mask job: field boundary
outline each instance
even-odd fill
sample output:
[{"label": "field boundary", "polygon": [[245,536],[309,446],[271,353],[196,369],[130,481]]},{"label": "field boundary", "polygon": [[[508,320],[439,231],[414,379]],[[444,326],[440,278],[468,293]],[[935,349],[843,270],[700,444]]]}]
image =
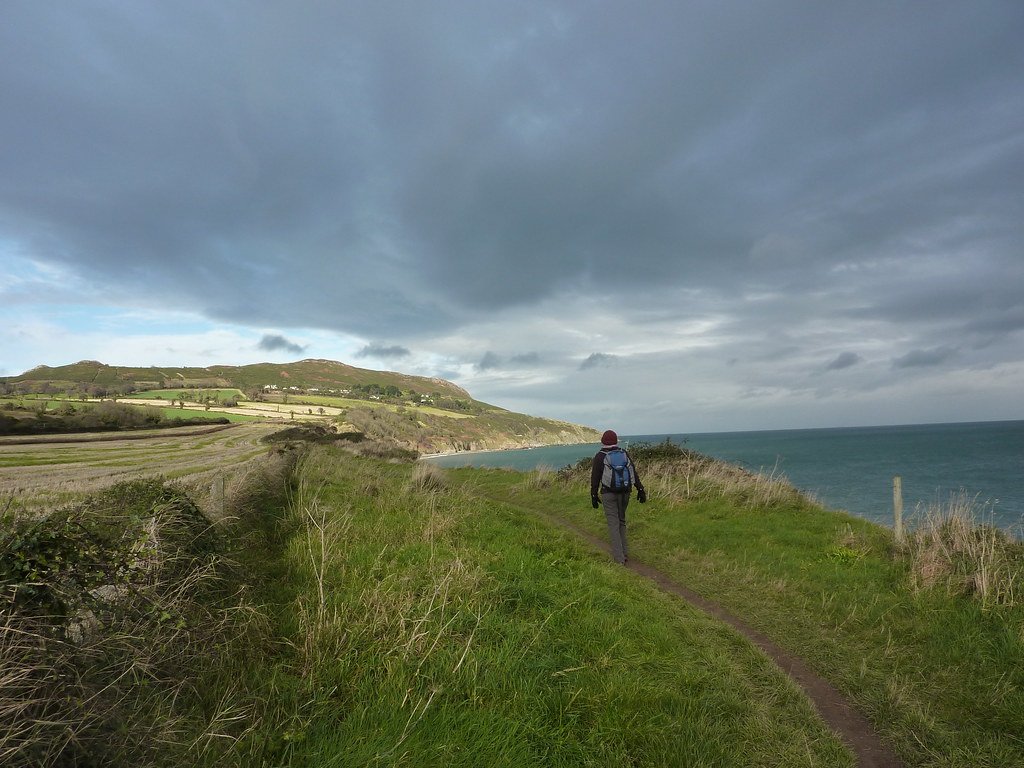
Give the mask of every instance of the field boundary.
[{"label": "field boundary", "polygon": [[[663,591],[681,598],[689,604],[716,619],[727,624],[758,648],[798,685],[812,703],[822,719],[854,754],[859,768],[904,768],[904,763],[882,740],[869,720],[855,708],[847,698],[829,682],[814,672],[804,661],[778,646],[766,636],[751,627],[718,605],[672,579],[660,570],[631,557],[625,567],[631,571],[653,582]],[[537,516],[574,534],[599,550],[611,554],[611,546],[603,539],[562,518],[534,509],[517,505],[502,499],[492,498],[492,500]]]}]

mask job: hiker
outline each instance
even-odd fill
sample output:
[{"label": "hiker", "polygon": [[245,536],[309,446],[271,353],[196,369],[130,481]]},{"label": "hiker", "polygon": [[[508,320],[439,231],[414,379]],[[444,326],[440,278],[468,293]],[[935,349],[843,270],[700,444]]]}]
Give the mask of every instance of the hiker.
[{"label": "hiker", "polygon": [[645,503],[647,496],[635,467],[627,452],[618,446],[618,437],[614,431],[608,430],[601,436],[602,449],[593,457],[591,478],[591,502],[595,510],[603,503],[611,541],[613,558],[620,564],[626,564],[628,560],[625,514],[633,487],[636,486],[638,503]]}]

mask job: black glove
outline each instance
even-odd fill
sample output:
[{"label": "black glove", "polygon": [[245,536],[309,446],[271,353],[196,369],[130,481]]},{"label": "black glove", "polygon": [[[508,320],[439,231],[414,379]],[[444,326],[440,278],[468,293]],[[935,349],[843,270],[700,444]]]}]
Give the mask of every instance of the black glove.
[{"label": "black glove", "polygon": [[598,494],[592,494],[591,498],[592,506],[595,509],[599,508],[600,504],[600,500]]},{"label": "black glove", "polygon": [[638,502],[642,504],[647,501],[647,495],[645,489],[639,489],[637,493],[637,498]]}]

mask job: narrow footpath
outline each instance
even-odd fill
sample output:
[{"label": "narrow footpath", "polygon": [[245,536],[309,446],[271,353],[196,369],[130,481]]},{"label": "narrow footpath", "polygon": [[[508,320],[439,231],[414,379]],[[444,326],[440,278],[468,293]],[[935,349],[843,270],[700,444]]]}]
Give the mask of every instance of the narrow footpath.
[{"label": "narrow footpath", "polygon": [[[760,649],[800,686],[826,723],[853,752],[860,768],[904,768],[904,764],[889,747],[885,745],[869,721],[834,686],[811,670],[805,662],[779,647],[768,638],[726,611],[722,607],[674,581],[662,572],[631,557],[626,568],[652,581],[665,592],[680,597],[695,607],[730,626]],[[594,547],[610,554],[610,545],[603,539],[563,519],[527,507],[517,507],[571,532],[585,540]]]}]

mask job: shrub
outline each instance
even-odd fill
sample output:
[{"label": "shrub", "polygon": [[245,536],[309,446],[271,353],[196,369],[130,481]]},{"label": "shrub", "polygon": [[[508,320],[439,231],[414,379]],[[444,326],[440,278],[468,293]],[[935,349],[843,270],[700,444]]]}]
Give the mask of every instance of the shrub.
[{"label": "shrub", "polygon": [[707,462],[711,460],[707,457],[673,442],[667,436],[664,441],[659,443],[638,442],[631,445],[628,451],[636,463],[700,461]]},{"label": "shrub", "polygon": [[[202,735],[201,690],[194,685],[226,651],[244,617],[225,577],[230,572],[219,552],[221,541],[201,512],[186,496],[153,479],[118,484],[78,505],[41,518],[30,518],[8,509],[3,516],[0,538],[0,764],[24,766],[170,764],[181,758]],[[211,723],[220,715],[211,710]]]}]

